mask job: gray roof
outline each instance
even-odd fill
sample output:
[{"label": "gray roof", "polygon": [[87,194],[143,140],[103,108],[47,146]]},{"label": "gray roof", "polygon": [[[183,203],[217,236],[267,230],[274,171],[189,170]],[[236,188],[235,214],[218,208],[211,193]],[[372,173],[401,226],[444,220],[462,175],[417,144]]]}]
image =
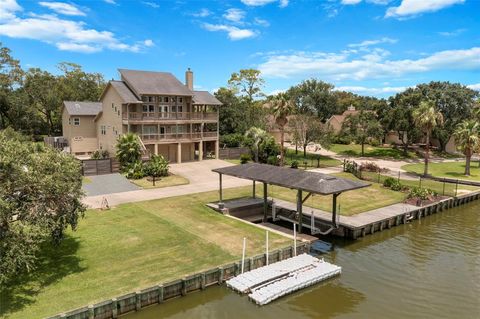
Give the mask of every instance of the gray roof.
[{"label": "gray roof", "polygon": [[305,191],[323,195],[328,195],[370,186],[368,183],[342,178],[326,174],[270,165],[254,163],[244,164],[214,169],[211,171],[227,175],[266,183],[283,187]]},{"label": "gray roof", "polygon": [[135,95],[126,85],[123,81],[111,81],[109,82],[112,86],[117,92],[125,103],[141,103],[137,97]]},{"label": "gray roof", "polygon": [[214,96],[207,91],[194,91],[193,104],[204,105],[222,105],[222,103]]},{"label": "gray roof", "polygon": [[170,95],[193,96],[193,92],[190,90],[174,76],[170,73],[164,72],[140,71],[136,70],[119,69],[122,78],[131,89],[137,93],[137,95]]},{"label": "gray roof", "polygon": [[96,116],[102,109],[102,103],[100,102],[89,102],[69,101],[64,101],[63,103],[67,111],[70,115],[83,115]]}]

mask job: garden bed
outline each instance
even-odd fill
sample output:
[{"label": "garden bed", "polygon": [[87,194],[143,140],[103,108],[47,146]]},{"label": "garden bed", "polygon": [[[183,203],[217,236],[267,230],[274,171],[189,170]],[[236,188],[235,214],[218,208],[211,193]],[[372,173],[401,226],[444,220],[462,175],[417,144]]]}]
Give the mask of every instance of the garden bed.
[{"label": "garden bed", "polygon": [[136,185],[145,189],[160,188],[174,186],[189,184],[189,180],[179,175],[170,174],[165,177],[157,177],[155,180],[155,187],[153,184],[153,177],[144,177],[140,179],[130,179],[130,183],[131,182]]}]

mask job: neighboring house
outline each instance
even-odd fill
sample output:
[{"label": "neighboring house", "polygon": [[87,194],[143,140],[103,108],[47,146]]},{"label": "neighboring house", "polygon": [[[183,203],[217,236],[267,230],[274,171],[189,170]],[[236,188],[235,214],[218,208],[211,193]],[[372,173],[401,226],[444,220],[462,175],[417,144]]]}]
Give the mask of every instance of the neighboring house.
[{"label": "neighboring house", "polygon": [[[271,135],[272,135],[275,140],[277,144],[281,143],[281,132],[277,124],[276,123],[274,115],[270,114],[266,116],[266,131]],[[284,140],[287,142],[291,142],[292,138],[292,134],[291,129],[289,126],[290,120],[294,119],[294,115],[291,115],[287,117],[289,121],[285,127],[284,130]]]},{"label": "neighboring house", "polygon": [[346,111],[345,111],[340,115],[334,115],[329,118],[326,123],[328,127],[329,125],[335,134],[336,134],[340,133],[343,124],[347,116],[351,115],[355,115],[359,113],[359,111],[355,109],[354,105],[350,105]]},{"label": "neighboring house", "polygon": [[[116,151],[116,144],[119,136],[128,132],[136,133],[140,137],[140,141],[146,153],[162,155],[171,162],[179,163],[183,161],[202,160],[209,155],[217,157],[219,145],[218,140],[218,111],[222,103],[207,91],[193,91],[193,73],[189,68],[186,72],[186,84],[182,83],[170,73],[119,69],[121,80],[109,82],[101,96],[99,103],[89,102],[64,102],[64,107],[62,115],[63,132],[70,145],[70,152],[76,155],[84,155],[89,154],[97,149],[106,150],[113,156]],[[70,103],[77,105],[79,110],[74,114],[70,114]],[[75,116],[83,116],[86,120],[76,120],[68,121]],[[89,140],[80,145],[77,141]]]}]

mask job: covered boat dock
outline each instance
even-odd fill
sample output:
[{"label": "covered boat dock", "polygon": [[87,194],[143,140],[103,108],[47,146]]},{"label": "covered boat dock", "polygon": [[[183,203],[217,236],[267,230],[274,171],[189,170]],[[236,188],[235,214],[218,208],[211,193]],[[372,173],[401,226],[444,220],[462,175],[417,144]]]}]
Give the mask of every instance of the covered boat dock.
[{"label": "covered boat dock", "polygon": [[296,220],[298,224],[298,231],[302,233],[303,205],[308,198],[314,194],[323,195],[323,196],[332,195],[332,208],[331,229],[337,228],[337,197],[344,192],[358,189],[370,186],[370,183],[361,182],[316,172],[302,170],[256,163],[250,163],[220,168],[211,170],[219,174],[219,208],[223,208],[223,200],[222,177],[224,175],[232,176],[253,181],[252,192],[252,197],[255,198],[256,186],[256,182],[263,183],[263,222],[267,222],[268,214],[268,185],[273,185],[292,189],[297,191],[296,202]]}]

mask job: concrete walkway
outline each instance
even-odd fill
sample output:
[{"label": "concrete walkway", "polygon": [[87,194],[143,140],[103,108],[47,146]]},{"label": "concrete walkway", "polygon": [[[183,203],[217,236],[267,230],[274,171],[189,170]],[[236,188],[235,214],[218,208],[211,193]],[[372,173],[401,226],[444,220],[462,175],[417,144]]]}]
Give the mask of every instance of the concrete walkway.
[{"label": "concrete walkway", "polygon": [[85,183],[82,187],[85,192],[87,196],[95,196],[108,194],[125,192],[139,190],[140,188],[132,183],[126,178],[123,175],[117,173],[111,174],[93,176],[87,177],[92,181],[89,183]]},{"label": "concrete walkway", "polygon": [[[183,195],[218,190],[219,186],[219,179],[218,174],[211,171],[212,169],[217,168],[234,165],[228,162],[220,160],[213,159],[197,162],[193,162],[171,165],[170,171],[175,174],[185,177],[190,181],[190,184],[154,189],[143,189],[132,191],[117,193],[95,196],[88,196],[83,199],[83,203],[90,208],[100,208],[103,198],[106,198],[110,206],[115,206],[123,203],[136,202]],[[251,181],[236,178],[228,176],[223,176],[223,188],[230,188],[251,185]]]}]

